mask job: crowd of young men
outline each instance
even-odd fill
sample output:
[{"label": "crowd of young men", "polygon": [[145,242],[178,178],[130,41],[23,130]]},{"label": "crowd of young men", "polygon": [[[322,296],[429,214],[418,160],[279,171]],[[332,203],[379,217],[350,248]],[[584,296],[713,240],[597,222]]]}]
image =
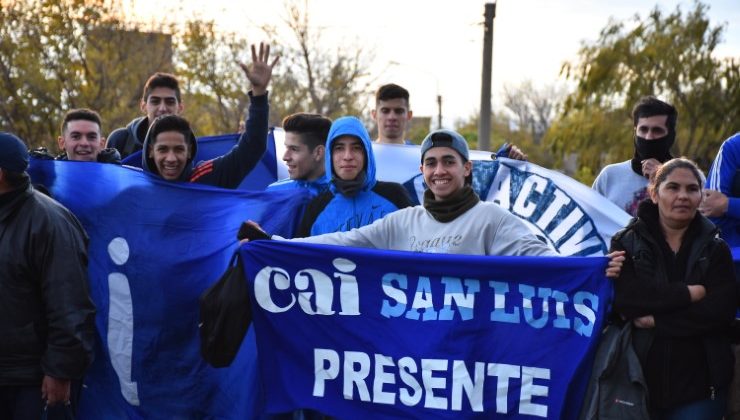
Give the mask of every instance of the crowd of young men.
[{"label": "crowd of young men", "polygon": [[[290,178],[273,183],[266,190],[306,189],[312,196],[294,239],[298,241],[426,252],[484,255],[553,255],[552,251],[528,230],[520,220],[495,204],[481,201],[471,187],[472,164],[465,138],[451,130],[434,130],[422,142],[420,168],[427,188],[422,206],[413,206],[404,188],[400,184],[378,181],[371,137],[360,120],[349,115],[333,121],[318,114],[299,113],[285,117],[282,123],[285,134],[285,160]],[[26,245],[0,253],[0,279],[18,286],[18,295],[4,294],[1,314],[10,338],[37,328],[38,318],[44,326],[60,325],[60,335],[38,335],[48,348],[46,354],[35,347],[12,353],[0,352],[0,360],[23,358],[23,369],[0,368],[0,416],[20,418],[39,409],[41,397],[52,403],[69,401],[71,382],[81,378],[91,356],[94,308],[87,292],[86,234],[72,214],[52,200],[36,193],[27,176],[28,154],[22,142],[13,135],[0,132],[0,247],[8,247],[7,235]],[[57,142],[61,153],[57,158],[42,150],[31,154],[41,158],[121,164],[121,159],[141,151],[142,169],[166,181],[193,182],[235,189],[256,164],[266,149],[268,126],[268,87],[277,58],[269,62],[270,47],[261,44],[258,51],[252,46],[252,66],[241,65],[251,85],[248,117],[237,145],[226,154],[206,162],[195,162],[198,141],[188,121],[181,116],[184,108],[178,81],[172,74],[156,73],[147,80],[139,106],[144,115],[113,131],[105,142],[100,115],[90,109],[73,109],[64,116]],[[677,113],[674,107],[653,97],[645,97],[634,107],[634,158],[604,167],[592,187],[631,214],[645,195],[648,181],[662,163],[669,160],[676,133]],[[736,135],[725,141],[713,165],[701,211],[725,226],[723,233],[733,246],[740,245],[740,183],[735,179],[740,166],[740,136]],[[379,87],[371,116],[377,127],[376,143],[408,145],[407,126],[412,117],[407,90],[393,83]],[[61,319],[39,317],[33,310],[55,304],[69,305],[60,310],[68,317]],[[623,260],[623,253],[611,253],[606,276],[617,277]],[[65,341],[69,354],[55,355],[54,339]],[[41,295],[25,289],[29,283],[49,285]],[[32,252],[50,245],[69,254]],[[505,150],[513,157],[526,158],[517,148]],[[30,213],[46,223],[27,224]],[[29,261],[30,266],[21,270],[12,261]],[[68,296],[61,302],[53,301],[52,293]],[[26,318],[8,317],[12,313],[29,313]],[[20,301],[31,302],[31,306],[17,308]],[[38,238],[48,238],[45,244],[32,242]]]}]

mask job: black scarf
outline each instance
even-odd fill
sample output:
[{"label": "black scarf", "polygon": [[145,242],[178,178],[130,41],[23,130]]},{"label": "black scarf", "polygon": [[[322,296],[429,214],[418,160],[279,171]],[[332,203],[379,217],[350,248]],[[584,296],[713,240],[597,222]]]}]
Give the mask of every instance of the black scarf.
[{"label": "black scarf", "polygon": [[3,194],[0,194],[0,208],[4,207],[13,201],[17,197],[24,193],[28,189],[30,182],[30,178],[26,175],[24,180],[22,181],[20,186],[13,190]]},{"label": "black scarf", "polygon": [[427,189],[424,194],[424,208],[438,221],[444,223],[452,221],[476,205],[481,200],[470,186],[466,185],[446,200],[435,200],[434,194],[432,193],[431,189]]},{"label": "black scarf", "polygon": [[357,195],[361,190],[366,180],[366,171],[362,170],[354,180],[343,180],[335,176],[332,177],[332,181],[338,191],[343,195],[351,198]]},{"label": "black scarf", "polygon": [[650,140],[637,136],[635,136],[634,144],[635,148],[634,156],[631,161],[631,166],[634,172],[643,177],[642,168],[642,161],[648,159],[653,158],[663,163],[673,158],[670,151],[675,139],[675,132],[670,132],[663,137],[658,139]]}]

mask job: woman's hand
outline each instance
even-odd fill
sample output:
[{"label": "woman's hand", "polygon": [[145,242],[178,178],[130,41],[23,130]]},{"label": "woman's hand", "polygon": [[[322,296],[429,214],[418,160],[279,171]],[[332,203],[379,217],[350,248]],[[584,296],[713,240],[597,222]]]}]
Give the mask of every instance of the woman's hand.
[{"label": "woman's hand", "polygon": [[625,251],[614,251],[606,255],[610,260],[606,269],[605,276],[611,278],[618,278],[620,274],[623,263],[625,259]]}]

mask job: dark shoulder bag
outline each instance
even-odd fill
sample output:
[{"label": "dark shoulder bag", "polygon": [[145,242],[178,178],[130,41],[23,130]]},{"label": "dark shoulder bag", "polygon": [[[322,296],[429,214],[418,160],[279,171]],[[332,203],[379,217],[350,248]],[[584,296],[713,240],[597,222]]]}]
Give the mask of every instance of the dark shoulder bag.
[{"label": "dark shoulder bag", "polygon": [[251,305],[247,283],[243,273],[243,262],[236,251],[226,271],[217,282],[204,291],[199,300],[200,314],[199,332],[201,341],[200,348],[202,357],[210,364],[215,367],[224,367],[229,366],[237,354],[248,327],[251,322]]}]

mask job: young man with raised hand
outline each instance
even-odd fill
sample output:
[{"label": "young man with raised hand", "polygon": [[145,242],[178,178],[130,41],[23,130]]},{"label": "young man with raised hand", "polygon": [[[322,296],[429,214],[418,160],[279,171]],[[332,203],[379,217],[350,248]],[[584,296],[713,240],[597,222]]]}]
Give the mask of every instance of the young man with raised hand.
[{"label": "young man with raised hand", "polygon": [[268,62],[270,47],[260,42],[259,54],[252,44],[252,67],[240,64],[251,84],[249,113],[246,125],[247,129],[240,137],[237,145],[224,155],[211,160],[194,164],[193,160],[197,150],[197,141],[188,121],[176,115],[166,115],[159,117],[152,122],[143,144],[142,169],[170,181],[193,182],[225,188],[236,188],[247,174],[252,170],[266,150],[269,110],[267,89],[272,73],[272,69],[280,57],[275,58],[272,63]]}]

